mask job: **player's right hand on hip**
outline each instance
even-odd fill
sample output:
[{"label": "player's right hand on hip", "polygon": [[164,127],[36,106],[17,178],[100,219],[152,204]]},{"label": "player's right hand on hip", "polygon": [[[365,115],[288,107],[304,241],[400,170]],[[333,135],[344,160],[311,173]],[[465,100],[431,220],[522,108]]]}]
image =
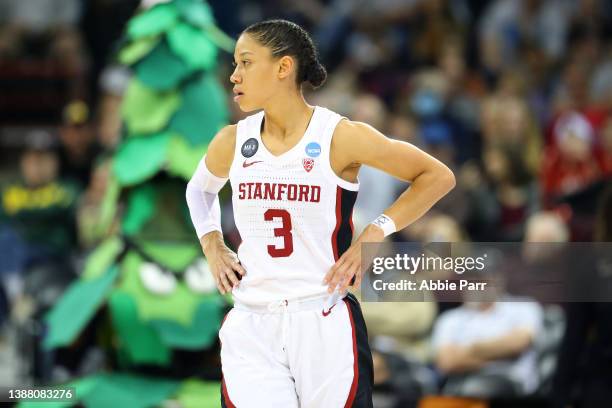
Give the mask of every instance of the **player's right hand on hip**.
[{"label": "player's right hand on hip", "polygon": [[203,251],[216,284],[221,294],[229,293],[233,288],[237,286],[242,278],[247,273],[240,263],[236,253],[226,246],[221,233],[214,231],[205,235],[200,240]]}]

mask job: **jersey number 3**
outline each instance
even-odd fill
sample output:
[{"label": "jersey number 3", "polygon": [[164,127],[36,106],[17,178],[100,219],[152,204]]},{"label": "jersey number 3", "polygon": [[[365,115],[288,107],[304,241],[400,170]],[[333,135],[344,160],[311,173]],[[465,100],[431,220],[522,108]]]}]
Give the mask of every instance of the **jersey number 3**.
[{"label": "jersey number 3", "polygon": [[273,245],[268,245],[267,250],[271,257],[287,257],[291,255],[293,251],[293,240],[291,232],[292,228],[291,218],[288,211],[281,209],[268,209],[264,214],[265,221],[272,221],[276,218],[281,218],[282,222],[282,227],[274,229],[274,237],[281,237],[284,239],[284,243],[282,247],[277,247]]}]

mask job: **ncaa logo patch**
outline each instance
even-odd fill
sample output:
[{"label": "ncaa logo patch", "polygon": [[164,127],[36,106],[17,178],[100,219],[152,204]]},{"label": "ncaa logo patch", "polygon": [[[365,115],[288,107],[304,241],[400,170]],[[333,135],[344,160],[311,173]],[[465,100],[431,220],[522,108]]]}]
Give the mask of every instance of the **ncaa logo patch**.
[{"label": "ncaa logo patch", "polygon": [[258,148],[258,143],[257,139],[253,138],[250,138],[244,142],[241,148],[241,152],[242,154],[245,158],[249,158],[251,157],[257,152]]},{"label": "ncaa logo patch", "polygon": [[304,169],[308,172],[310,172],[314,166],[315,163],[314,159],[310,158],[303,158],[303,165]]},{"label": "ncaa logo patch", "polygon": [[314,158],[319,156],[321,152],[321,147],[319,143],[315,142],[310,142],[312,143],[307,144],[305,148],[305,151],[308,156]]}]

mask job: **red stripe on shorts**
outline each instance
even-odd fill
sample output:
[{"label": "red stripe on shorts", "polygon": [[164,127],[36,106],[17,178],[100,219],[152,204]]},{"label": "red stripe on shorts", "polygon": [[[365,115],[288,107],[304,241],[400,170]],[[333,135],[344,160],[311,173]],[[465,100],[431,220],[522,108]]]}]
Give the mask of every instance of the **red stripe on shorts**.
[{"label": "red stripe on shorts", "polygon": [[[223,401],[227,407],[228,408],[236,408],[234,404],[232,402],[229,397],[224,379],[222,373],[222,379],[221,384],[222,390],[222,394],[224,401]],[[220,330],[228,316],[231,311],[231,309],[224,317],[221,324]]]},{"label": "red stripe on shorts", "polygon": [[349,394],[346,402],[344,406],[346,408],[350,408],[352,405],[356,396],[357,389],[359,377],[358,360],[358,353],[357,348],[356,333],[351,309],[349,303],[345,297],[344,301],[348,311],[351,325],[352,340],[353,344],[353,349],[354,363],[353,365],[354,375]]}]

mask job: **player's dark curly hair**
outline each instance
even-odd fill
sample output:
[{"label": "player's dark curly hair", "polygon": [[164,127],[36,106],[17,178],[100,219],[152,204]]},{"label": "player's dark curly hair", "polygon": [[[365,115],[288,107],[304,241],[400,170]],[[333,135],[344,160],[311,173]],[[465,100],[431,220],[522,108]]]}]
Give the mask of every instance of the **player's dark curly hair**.
[{"label": "player's dark curly hair", "polygon": [[321,86],[325,82],[327,75],[326,69],[319,61],[316,48],[309,34],[300,26],[290,21],[279,19],[275,19],[256,23],[249,26],[242,32],[248,34],[261,44],[270,49],[273,56],[279,58],[286,55],[294,57],[297,61],[298,66],[296,80],[298,87],[306,81],[315,89]]}]

